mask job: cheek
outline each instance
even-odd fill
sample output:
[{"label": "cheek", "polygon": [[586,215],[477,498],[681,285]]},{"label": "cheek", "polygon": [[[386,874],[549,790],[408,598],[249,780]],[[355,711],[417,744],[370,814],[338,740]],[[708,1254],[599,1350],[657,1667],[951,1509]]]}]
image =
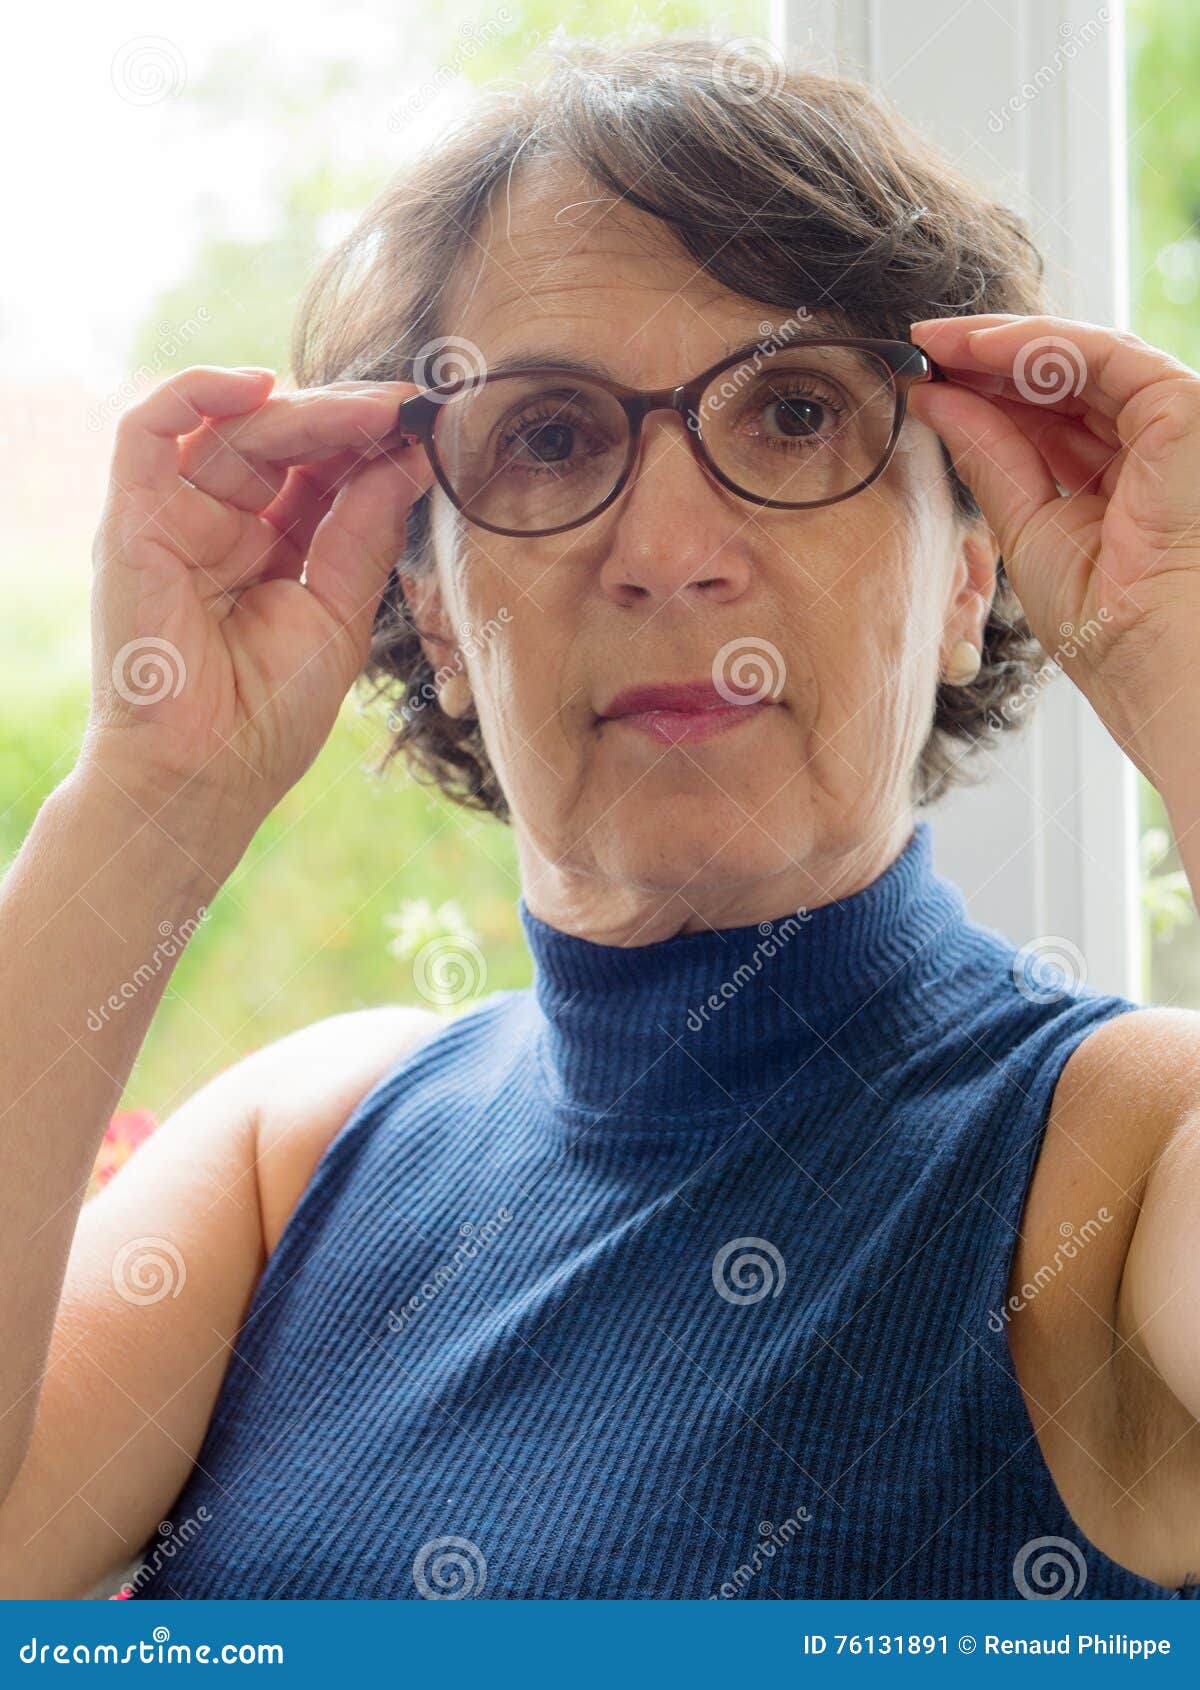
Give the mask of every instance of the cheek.
[{"label": "cheek", "polygon": [[813,585],[806,587],[803,605],[789,604],[787,619],[795,650],[813,672],[825,718],[852,722],[856,734],[879,733],[881,710],[892,714],[906,696],[923,690],[931,640],[936,652],[936,558],[927,532],[914,507],[890,500],[867,503],[870,494],[863,494],[864,509],[842,516],[840,527],[807,539]]}]

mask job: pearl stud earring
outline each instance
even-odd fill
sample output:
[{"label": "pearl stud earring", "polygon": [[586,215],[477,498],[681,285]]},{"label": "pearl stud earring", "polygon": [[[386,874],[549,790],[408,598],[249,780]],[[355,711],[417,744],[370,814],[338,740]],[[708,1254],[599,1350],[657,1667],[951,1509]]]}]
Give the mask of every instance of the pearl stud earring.
[{"label": "pearl stud earring", "polygon": [[962,639],[955,644],[942,677],[950,684],[958,686],[967,685],[977,677],[982,665],[982,658],[979,650],[970,640]]},{"label": "pearl stud earring", "polygon": [[472,696],[469,680],[464,673],[456,673],[448,678],[438,687],[437,694],[439,707],[446,716],[457,719],[466,716],[470,707]]}]

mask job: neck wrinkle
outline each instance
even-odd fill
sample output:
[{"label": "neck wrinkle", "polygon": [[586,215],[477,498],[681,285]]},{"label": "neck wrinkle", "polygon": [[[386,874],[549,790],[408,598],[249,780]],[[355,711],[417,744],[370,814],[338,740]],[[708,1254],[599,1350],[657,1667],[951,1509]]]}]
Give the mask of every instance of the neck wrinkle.
[{"label": "neck wrinkle", "polygon": [[961,892],[933,869],[931,823],[920,820],[900,854],[868,885],[842,899],[754,924],[682,934],[644,946],[606,945],[565,932],[531,914],[522,896],[517,907],[534,963],[533,1003],[537,1052],[552,1100],[564,1109],[600,1114],[614,1122],[686,1127],[737,1116],[785,1091],[823,1083],[832,1066],[855,1075],[856,1052],[865,1064],[884,1043],[905,1043],[937,1013],[935,985],[949,974],[962,951],[968,920]]}]

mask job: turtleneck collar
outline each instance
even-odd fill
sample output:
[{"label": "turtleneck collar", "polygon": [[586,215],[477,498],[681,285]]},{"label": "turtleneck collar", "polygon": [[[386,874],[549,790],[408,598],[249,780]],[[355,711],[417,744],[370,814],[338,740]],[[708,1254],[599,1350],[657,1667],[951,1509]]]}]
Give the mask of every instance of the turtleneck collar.
[{"label": "turtleneck collar", "polygon": [[960,890],[933,869],[931,823],[921,820],[901,853],[872,883],[839,900],[756,924],[695,932],[638,947],[598,943],[556,928],[531,913],[522,895],[517,906],[534,963],[533,1001],[538,1055],[554,1103],[633,1122],[690,1121],[764,1103],[784,1090],[814,1082],[813,1063],[853,1064],[856,1046],[874,1067],[879,1043],[907,1043],[936,1010],[929,991],[952,967],[968,919]]}]

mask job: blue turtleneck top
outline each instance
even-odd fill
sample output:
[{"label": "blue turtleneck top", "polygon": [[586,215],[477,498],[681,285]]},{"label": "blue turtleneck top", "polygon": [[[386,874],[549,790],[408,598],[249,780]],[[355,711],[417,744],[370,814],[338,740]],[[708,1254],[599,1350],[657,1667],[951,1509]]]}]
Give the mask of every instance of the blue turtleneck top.
[{"label": "blue turtleneck top", "polygon": [[1042,1458],[1015,1374],[1002,1315],[1017,1226],[1057,1079],[1074,1047],[1104,1019],[1139,1006],[1056,978],[967,916],[960,891],[933,869],[930,823],[921,820],[900,856],[870,885],[839,901],[761,923],[622,948],[567,934],[518,907],[535,968],[532,988],[493,993],[401,1058],[357,1107],[324,1153],[257,1285],[193,1473],[132,1584],[136,1597],[535,1598],[1168,1597],[1178,1593],[1126,1570],[1087,1542],[1066,1511]]}]

